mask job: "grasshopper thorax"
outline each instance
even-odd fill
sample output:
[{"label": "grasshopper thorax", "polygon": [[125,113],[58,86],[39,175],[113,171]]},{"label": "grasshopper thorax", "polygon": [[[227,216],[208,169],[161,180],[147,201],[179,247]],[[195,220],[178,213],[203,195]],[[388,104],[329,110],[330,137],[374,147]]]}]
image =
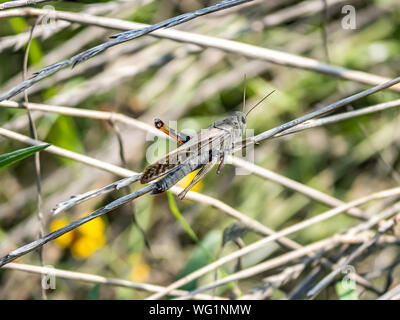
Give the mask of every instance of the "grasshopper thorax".
[{"label": "grasshopper thorax", "polygon": [[232,134],[233,132],[233,136],[240,137],[244,134],[246,127],[246,118],[244,113],[239,111],[236,111],[230,116],[226,118],[215,121],[214,123],[209,126],[209,128],[216,128],[224,130]]},{"label": "grasshopper thorax", "polygon": [[234,128],[239,131],[241,137],[244,133],[246,128],[246,114],[240,111],[235,111],[232,117],[233,119]]}]

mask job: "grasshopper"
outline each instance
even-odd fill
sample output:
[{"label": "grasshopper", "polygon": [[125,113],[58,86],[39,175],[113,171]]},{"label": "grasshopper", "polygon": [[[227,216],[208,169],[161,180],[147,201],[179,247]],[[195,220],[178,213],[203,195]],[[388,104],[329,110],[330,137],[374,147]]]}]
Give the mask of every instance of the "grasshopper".
[{"label": "grasshopper", "polygon": [[[232,115],[224,119],[218,120],[213,123],[200,134],[192,137],[167,127],[161,120],[155,119],[155,127],[164,133],[176,140],[180,146],[153,164],[149,165],[142,174],[138,174],[128,178],[123,179],[101,188],[87,192],[83,194],[74,196],[70,199],[57,204],[54,210],[54,215],[68,209],[77,204],[102,194],[117,190],[130,184],[140,180],[142,184],[148,183],[160,178],[153,184],[151,189],[153,194],[164,192],[173,186],[188,174],[198,169],[200,169],[189,185],[177,196],[182,200],[188,191],[210,171],[215,164],[219,161],[219,165],[217,171],[217,175],[221,172],[226,155],[234,152],[242,148],[248,144],[246,140],[240,141],[246,128],[246,119],[249,113],[274,92],[274,90],[262,99],[246,113],[238,111]],[[245,106],[245,100],[242,105]]]},{"label": "grasshopper", "polygon": [[224,161],[227,155],[233,153],[239,146],[245,142],[242,138],[246,128],[246,120],[249,113],[270,95],[273,91],[262,99],[246,113],[239,111],[234,112],[231,116],[216,121],[198,135],[191,137],[187,135],[169,128],[159,119],[155,119],[155,127],[168,135],[177,141],[180,145],[178,148],[172,151],[154,163],[145,168],[140,180],[142,184],[148,183],[162,177],[154,183],[153,194],[161,193],[169,189],[184,177],[195,170],[200,169],[198,173],[189,184],[177,197],[182,200],[190,189],[198,182],[219,162],[217,174],[220,173],[224,165]]}]

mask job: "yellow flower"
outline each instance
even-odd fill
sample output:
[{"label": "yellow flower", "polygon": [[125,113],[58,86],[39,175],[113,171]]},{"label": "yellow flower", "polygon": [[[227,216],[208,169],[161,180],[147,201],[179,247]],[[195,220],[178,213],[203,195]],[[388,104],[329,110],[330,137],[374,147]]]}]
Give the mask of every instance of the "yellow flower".
[{"label": "yellow flower", "polygon": [[80,226],[78,229],[80,232],[86,235],[91,236],[95,234],[103,234],[105,230],[105,225],[104,221],[100,218],[96,218]]},{"label": "yellow flower", "polygon": [[[196,175],[198,171],[193,171],[178,182],[177,185],[178,186],[182,188],[186,188],[190,183]],[[201,179],[200,181],[195,184],[191,189],[190,191],[198,192],[202,189],[203,183]]]},{"label": "yellow flower", "polygon": [[136,253],[131,255],[129,259],[133,266],[132,267],[130,275],[131,281],[136,282],[144,282],[148,279],[150,271],[150,269],[149,265],[144,262],[142,257],[140,254]]},{"label": "yellow flower", "polygon": [[104,236],[105,229],[105,225],[104,221],[100,218],[95,218],[97,219],[92,220],[87,223],[84,224],[77,229],[81,233],[81,237],[85,237],[90,238],[95,241],[97,246],[99,247],[103,245],[105,241]]},{"label": "yellow flower", "polygon": [[[59,237],[54,240],[61,248],[65,248],[69,246],[73,240],[74,238],[74,230],[71,231]],[[60,218],[62,219],[57,219],[52,222],[50,228],[51,232],[52,232],[59,229],[63,227],[69,223],[70,222],[66,219]]]},{"label": "yellow flower", "polygon": [[80,226],[77,230],[79,233],[78,239],[71,245],[71,253],[77,258],[86,258],[92,254],[93,254],[95,250],[104,245],[105,241],[105,237],[104,233],[105,229],[105,224],[103,220],[99,217],[84,224]]},{"label": "yellow flower", "polygon": [[86,258],[93,254],[94,252],[97,248],[96,240],[93,239],[89,237],[81,237],[74,241],[74,242],[70,249],[72,254],[77,258],[80,259]]},{"label": "yellow flower", "polygon": [[134,282],[145,282],[148,278],[150,270],[150,269],[149,265],[143,263],[136,266],[132,267],[131,272],[131,280]]},{"label": "yellow flower", "polygon": [[[105,224],[103,220],[99,217],[84,224],[78,228],[73,230],[58,238],[54,240],[60,247],[64,248],[69,247],[72,254],[75,258],[82,259],[86,258],[94,253],[95,250],[104,245],[105,241]],[[51,225],[51,230],[54,231],[68,224],[70,222],[66,219],[58,219],[53,221]]]}]

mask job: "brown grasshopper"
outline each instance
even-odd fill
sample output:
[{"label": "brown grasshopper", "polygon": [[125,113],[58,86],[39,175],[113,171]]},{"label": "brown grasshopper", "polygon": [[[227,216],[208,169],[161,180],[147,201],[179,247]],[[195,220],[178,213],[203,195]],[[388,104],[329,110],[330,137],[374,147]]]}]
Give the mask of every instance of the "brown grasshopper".
[{"label": "brown grasshopper", "polygon": [[227,118],[218,120],[213,123],[198,135],[191,137],[169,128],[160,119],[155,119],[155,127],[176,140],[180,146],[157,161],[145,168],[140,180],[142,184],[148,183],[162,176],[155,184],[152,193],[160,193],[166,191],[191,172],[200,169],[197,174],[190,183],[178,196],[182,200],[188,191],[208,173],[217,162],[219,162],[217,174],[220,173],[224,165],[224,161],[227,155],[233,153],[243,143],[242,138],[246,128],[246,119],[248,114],[271,94],[273,91],[262,99],[246,113],[237,111]]}]

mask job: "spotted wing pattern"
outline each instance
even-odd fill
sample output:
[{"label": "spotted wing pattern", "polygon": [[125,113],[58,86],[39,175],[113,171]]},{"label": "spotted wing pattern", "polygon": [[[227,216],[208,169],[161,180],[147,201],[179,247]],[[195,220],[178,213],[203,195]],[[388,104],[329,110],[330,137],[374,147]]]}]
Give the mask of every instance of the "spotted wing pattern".
[{"label": "spotted wing pattern", "polygon": [[224,130],[217,128],[209,127],[209,128],[193,138],[183,145],[172,151],[165,156],[146,168],[143,173],[140,180],[142,184],[150,182],[166,174],[179,165],[192,158],[210,150],[210,146],[214,145],[223,139],[228,133]]}]

